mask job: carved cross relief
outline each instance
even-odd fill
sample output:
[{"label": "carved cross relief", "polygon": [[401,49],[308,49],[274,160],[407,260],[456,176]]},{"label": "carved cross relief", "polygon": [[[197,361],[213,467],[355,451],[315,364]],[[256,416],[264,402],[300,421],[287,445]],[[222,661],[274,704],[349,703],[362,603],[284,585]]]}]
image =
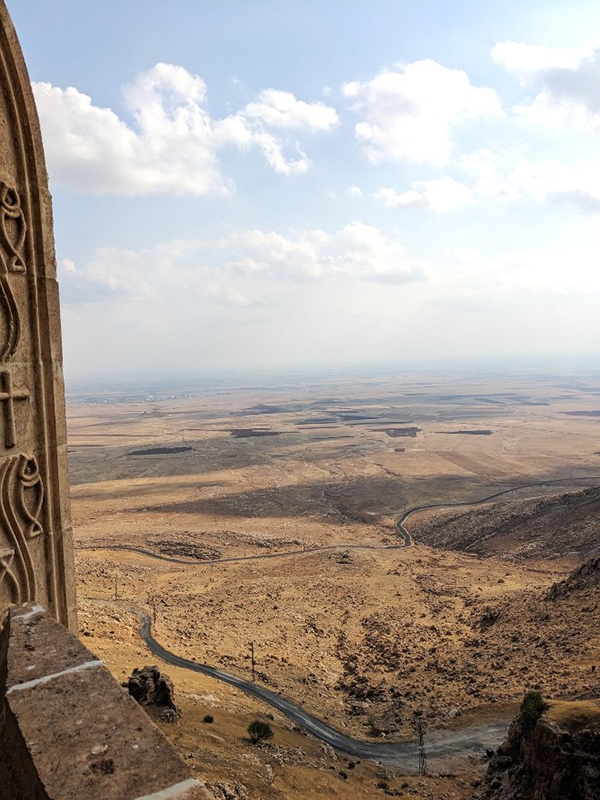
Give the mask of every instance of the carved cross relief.
[{"label": "carved cross relief", "polygon": [[15,447],[17,440],[17,434],[15,424],[14,400],[30,400],[30,393],[25,390],[20,390],[13,391],[12,382],[12,377],[10,371],[5,369],[0,372],[0,400],[3,404],[4,420],[4,442],[7,449]]}]

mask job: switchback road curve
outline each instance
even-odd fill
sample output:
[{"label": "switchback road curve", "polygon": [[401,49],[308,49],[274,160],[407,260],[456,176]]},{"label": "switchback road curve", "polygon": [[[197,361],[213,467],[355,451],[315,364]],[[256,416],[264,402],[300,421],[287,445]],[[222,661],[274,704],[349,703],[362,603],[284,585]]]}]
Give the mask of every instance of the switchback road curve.
[{"label": "switchback road curve", "polygon": [[[346,736],[293,702],[266,688],[217,668],[186,659],[168,650],[152,636],[151,619],[149,615],[128,605],[128,610],[141,620],[140,636],[151,652],[163,661],[174,666],[205,675],[233,686],[278,710],[294,722],[325,743],[353,757],[378,762],[399,768],[407,772],[416,772],[418,763],[418,746],[416,742],[400,743],[385,743],[365,741]],[[262,555],[226,558],[194,562],[159,555],[143,548],[125,545],[109,545],[79,549],[97,549],[126,550],[173,563],[195,566],[280,557],[343,549],[399,549],[411,546],[412,539],[404,524],[411,515],[426,510],[480,505],[502,496],[519,490],[582,480],[599,480],[600,476],[581,476],[574,479],[559,479],[526,484],[501,490],[475,501],[423,505],[406,510],[394,525],[403,539],[403,544],[374,546],[347,544]],[[438,730],[428,733],[426,742],[427,758],[432,768],[439,770],[450,766],[453,759],[472,753],[482,755],[486,748],[495,747],[505,738],[509,722],[507,717],[486,725],[470,727],[457,731]],[[115,605],[109,601],[98,600],[104,604]]]},{"label": "switchback road curve", "polygon": [[[401,743],[383,743],[366,741],[349,737],[338,731],[293,702],[266,688],[214,667],[197,663],[177,655],[166,649],[152,636],[150,615],[130,609],[141,619],[140,636],[151,652],[163,661],[174,666],[203,674],[229,684],[262,701],[281,712],[296,724],[330,746],[356,758],[378,762],[399,768],[406,772],[417,772],[419,751],[417,742]],[[498,746],[506,736],[509,720],[505,718],[489,725],[465,728],[458,731],[433,731],[426,736],[426,752],[429,766],[436,770],[448,767],[456,756],[463,757],[469,752],[483,756],[485,749]]]},{"label": "switchback road curve", "polygon": [[411,546],[412,538],[404,523],[414,514],[428,510],[474,506],[481,505],[507,494],[530,488],[571,483],[590,480],[600,480],[600,475],[594,476],[582,476],[566,479],[556,479],[525,484],[501,490],[477,500],[439,503],[416,506],[405,511],[395,523],[395,527],[404,542],[398,545],[363,545],[351,543],[309,548],[248,556],[237,556],[215,559],[191,560],[162,555],[151,550],[133,545],[76,545],[76,550],[105,550],[134,552],[147,557],[171,563],[195,567],[200,567],[219,564],[290,557],[343,549],[366,550],[396,550]]}]

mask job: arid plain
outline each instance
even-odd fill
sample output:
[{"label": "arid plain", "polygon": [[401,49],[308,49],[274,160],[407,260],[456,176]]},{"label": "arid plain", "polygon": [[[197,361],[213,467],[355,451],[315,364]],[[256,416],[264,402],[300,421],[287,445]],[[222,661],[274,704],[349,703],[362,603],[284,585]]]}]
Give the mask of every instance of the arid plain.
[{"label": "arid plain", "polygon": [[[600,475],[600,376],[563,374],[468,377],[448,375],[297,377],[262,385],[166,386],[115,392],[83,390],[71,393],[68,403],[70,471],[77,563],[80,630],[86,642],[122,681],[137,667],[158,662],[138,637],[139,625],[129,606],[147,610],[155,619],[154,636],[175,654],[251,678],[250,642],[254,642],[256,682],[284,695],[345,734],[370,741],[414,740],[415,718],[423,719],[427,730],[459,728],[512,718],[525,689],[537,687],[556,701],[589,700],[599,697],[600,645],[598,586],[581,576],[559,583],[599,551]],[[391,768],[336,753],[268,707],[221,682],[175,667],[163,666],[174,682],[183,721],[161,728],[220,798],[344,797],[471,798],[486,764],[480,750],[464,754],[426,777],[400,774]],[[415,541],[407,548],[396,523],[405,511],[422,506],[473,502],[515,488],[483,505],[420,511],[404,522]],[[253,748],[244,733],[250,720],[270,714],[275,736],[270,744]],[[550,713],[564,713],[558,701]]]}]

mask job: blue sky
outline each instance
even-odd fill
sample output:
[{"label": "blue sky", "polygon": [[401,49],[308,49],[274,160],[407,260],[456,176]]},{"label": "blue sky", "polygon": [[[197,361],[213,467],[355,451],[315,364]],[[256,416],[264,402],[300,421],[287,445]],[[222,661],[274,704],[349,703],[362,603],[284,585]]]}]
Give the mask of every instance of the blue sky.
[{"label": "blue sky", "polygon": [[156,2],[85,3],[80,0],[13,0],[8,3],[26,57],[39,108],[54,201],[67,376],[72,379],[150,372],[157,375],[218,369],[281,368],[473,358],[488,359],[600,353],[600,287],[598,226],[600,209],[600,32],[599,3],[334,1]]}]

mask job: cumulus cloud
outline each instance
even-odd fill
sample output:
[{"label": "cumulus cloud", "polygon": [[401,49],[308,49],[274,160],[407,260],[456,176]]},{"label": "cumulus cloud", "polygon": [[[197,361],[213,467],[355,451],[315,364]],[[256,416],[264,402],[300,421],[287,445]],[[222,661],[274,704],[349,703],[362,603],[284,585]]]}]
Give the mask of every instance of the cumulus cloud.
[{"label": "cumulus cloud", "polygon": [[462,167],[473,179],[473,192],[479,195],[516,200],[531,199],[537,203],[558,202],[570,202],[586,213],[600,210],[600,159],[583,159],[569,165],[557,159],[548,159],[535,161],[516,156],[510,152],[493,152],[485,148],[466,155],[459,161]]},{"label": "cumulus cloud", "polygon": [[497,43],[491,51],[493,59],[525,82],[530,76],[544,73],[556,69],[577,69],[581,62],[590,56],[590,48],[586,46],[578,48],[559,48],[542,45],[531,45],[509,41]]},{"label": "cumulus cloud", "polygon": [[327,284],[329,288],[349,282],[364,281],[404,284],[423,280],[425,276],[422,266],[409,258],[400,242],[384,235],[377,228],[354,221],[333,234],[316,229],[285,234],[257,229],[229,233],[221,238],[164,243],[150,249],[135,251],[112,248],[100,248],[80,267],[68,258],[61,261],[61,291],[64,304],[109,302],[189,305],[203,299],[214,305],[249,307],[269,305],[274,294],[278,294],[295,284]]},{"label": "cumulus cloud", "polygon": [[337,125],[338,117],[335,110],[320,102],[308,103],[296,99],[292,93],[273,89],[260,91],[257,100],[246,105],[243,114],[249,119],[256,119],[271,127],[286,129],[293,129],[306,128],[312,131],[327,131]]},{"label": "cumulus cloud", "polygon": [[253,148],[258,148],[262,153],[268,165],[277,173],[285,175],[300,174],[307,171],[310,166],[310,161],[296,141],[291,148],[294,157],[285,156],[283,143],[259,124],[253,123],[246,118],[242,111],[226,118],[215,122],[214,133],[214,142],[216,146],[234,145],[242,151],[247,151]]},{"label": "cumulus cloud", "polygon": [[396,64],[394,70],[386,70],[369,81],[346,83],[343,88],[344,95],[353,102],[351,108],[360,119],[355,128],[355,136],[363,143],[366,156],[373,164],[387,160],[398,161],[418,161],[441,165],[448,162],[454,144],[453,137],[458,127],[479,118],[496,118],[503,114],[498,97],[492,89],[473,86],[464,71],[446,68],[432,60],[425,60],[407,64]]},{"label": "cumulus cloud", "polygon": [[459,182],[448,176],[442,178],[426,181],[414,181],[411,185],[411,189],[398,194],[394,189],[383,187],[374,194],[374,198],[389,208],[424,207],[439,213],[445,213],[454,211],[461,207],[470,203],[473,196],[471,189],[463,183]]},{"label": "cumulus cloud", "polygon": [[381,233],[377,228],[358,222],[352,222],[333,235],[317,229],[285,236],[279,233],[250,230],[228,240],[225,247],[238,252],[239,258],[228,261],[228,267],[244,274],[271,280],[332,281],[355,279],[380,282],[383,276],[389,276],[390,282],[403,283],[422,280],[425,274],[421,265],[409,259],[401,243]]},{"label": "cumulus cloud", "polygon": [[590,126],[596,128],[600,123],[600,97],[598,93],[598,85],[600,81],[600,45],[597,41],[578,48],[554,48],[543,46],[533,46],[509,41],[496,44],[492,51],[493,59],[518,78],[522,85],[532,87],[536,93],[530,102],[515,107],[515,112],[534,123],[556,128],[582,129]]},{"label": "cumulus cloud", "polygon": [[229,194],[233,184],[221,174],[218,155],[223,147],[234,146],[243,151],[258,149],[274,172],[286,175],[301,173],[310,168],[309,160],[291,133],[295,131],[324,132],[331,130],[338,122],[336,111],[320,102],[309,103],[296,99],[292,93],[269,89],[262,91],[257,99],[224,119],[214,120],[205,108],[207,88],[203,80],[180,66],[158,63],[124,88],[124,101],[132,122],[127,122],[110,109],[95,106],[91,98],[73,87],[62,89],[43,82],[33,85],[43,130],[45,147],[53,178],[63,186],[97,193],[118,193],[132,195],[165,192],[188,194]]}]

